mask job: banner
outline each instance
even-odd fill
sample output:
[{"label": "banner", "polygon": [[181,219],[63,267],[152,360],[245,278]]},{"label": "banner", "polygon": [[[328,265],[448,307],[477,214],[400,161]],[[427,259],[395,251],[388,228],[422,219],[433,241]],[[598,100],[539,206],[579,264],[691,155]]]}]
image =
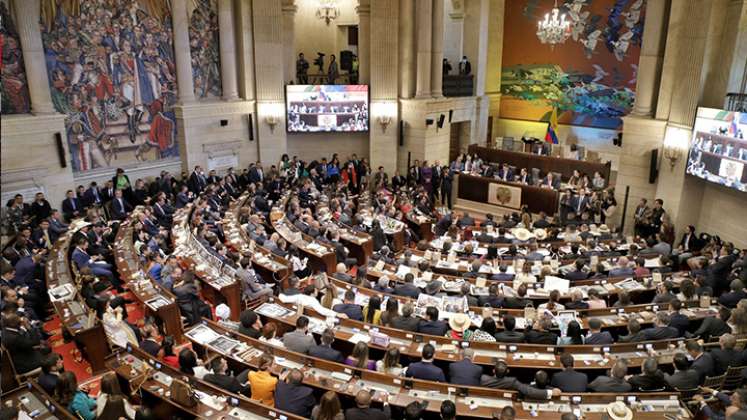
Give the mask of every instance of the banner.
[{"label": "banner", "polygon": [[496,183],[490,183],[488,190],[488,203],[500,206],[516,209],[520,209],[521,205],[521,197],[522,189],[519,187]]}]

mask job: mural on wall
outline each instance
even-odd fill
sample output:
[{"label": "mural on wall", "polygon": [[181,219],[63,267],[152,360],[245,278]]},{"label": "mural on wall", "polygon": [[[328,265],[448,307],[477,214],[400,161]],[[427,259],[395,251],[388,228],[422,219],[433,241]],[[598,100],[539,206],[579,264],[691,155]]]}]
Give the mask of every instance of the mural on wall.
[{"label": "mural on wall", "polygon": [[75,175],[87,174],[92,171],[108,173],[114,168],[178,158],[179,154],[173,106],[176,100],[176,84],[171,19],[168,3],[158,0],[42,0],[41,30],[53,103],[57,111],[66,115],[67,138]]},{"label": "mural on wall", "polygon": [[564,124],[611,129],[619,129],[622,124],[621,117],[629,113],[634,105],[637,68],[643,27],[644,0],[560,0],[557,5],[571,23],[571,35],[565,42],[552,48],[540,42],[536,35],[537,24],[553,7],[553,0],[512,0],[505,5],[505,26],[502,64],[501,89],[502,93],[500,114],[502,118],[538,121],[549,121],[553,107],[557,108],[559,123]]},{"label": "mural on wall", "polygon": [[195,95],[199,98],[209,98],[220,97],[222,93],[219,56],[219,34],[217,10],[217,0],[193,0],[189,2],[190,8],[190,18],[189,33],[194,85]]},{"label": "mural on wall", "polygon": [[0,114],[17,114],[30,112],[30,100],[22,53],[20,41],[10,4],[8,0],[0,0],[0,49],[2,57],[1,68],[0,97]]}]

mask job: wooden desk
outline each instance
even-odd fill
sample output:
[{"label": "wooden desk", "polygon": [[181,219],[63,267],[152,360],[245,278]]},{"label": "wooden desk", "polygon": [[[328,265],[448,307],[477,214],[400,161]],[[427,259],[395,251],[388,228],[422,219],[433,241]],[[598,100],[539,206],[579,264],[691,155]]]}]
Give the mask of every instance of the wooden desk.
[{"label": "wooden desk", "polygon": [[4,406],[13,406],[24,412],[28,415],[35,412],[36,414],[32,417],[36,420],[50,420],[54,419],[69,420],[78,420],[78,417],[69,412],[66,408],[57,403],[56,400],[49,395],[34,381],[30,381],[21,386],[2,395],[2,402]]},{"label": "wooden desk", "polygon": [[62,327],[72,336],[86,357],[91,366],[93,374],[97,374],[105,369],[104,362],[105,358],[111,351],[102,323],[96,317],[96,313],[88,308],[83,297],[79,294],[70,270],[70,263],[68,256],[71,241],[75,231],[72,229],[58,239],[49,254],[46,267],[47,290],[66,284],[74,285],[75,293],[71,300],[53,302],[53,307],[61,322]]},{"label": "wooden desk", "polygon": [[420,216],[416,215],[411,213],[407,215],[407,222],[414,230],[418,232],[422,240],[425,240],[429,242],[433,240],[434,234],[432,228],[434,221],[433,219],[424,216]]},{"label": "wooden desk", "polygon": [[340,240],[350,252],[351,256],[355,257],[359,266],[367,264],[369,258],[373,253],[373,241],[369,234],[356,231],[339,223],[336,223],[338,231],[340,232]]},{"label": "wooden desk", "polygon": [[[458,186],[458,194],[457,198],[481,203],[490,204],[488,198],[490,184],[499,184],[521,189],[521,197],[520,206],[528,206],[530,212],[535,213],[544,212],[549,215],[553,215],[557,213],[560,200],[560,194],[557,190],[509,182],[500,181],[496,179],[477,176],[461,173],[456,175]],[[519,207],[514,210],[519,211]]]},{"label": "wooden desk", "polygon": [[129,220],[135,220],[134,213],[130,219],[120,225],[116,238],[114,252],[115,262],[121,279],[127,282],[128,287],[131,292],[141,303],[145,310],[147,315],[153,315],[162,322],[167,335],[172,335],[177,343],[181,343],[183,339],[183,331],[179,307],[173,294],[145,274],[139,263],[139,258],[134,248],[133,239],[133,227]]},{"label": "wooden desk", "polygon": [[337,261],[334,251],[322,244],[317,243],[313,238],[300,231],[297,227],[288,221],[284,213],[274,209],[275,218],[273,216],[272,225],[273,229],[290,244],[294,244],[303,255],[309,258],[309,262],[310,266],[313,270],[317,269],[330,275],[334,273]]},{"label": "wooden desk", "polygon": [[531,168],[539,168],[542,174],[546,174],[549,172],[556,172],[561,174],[564,181],[567,181],[572,175],[574,170],[585,173],[591,178],[595,172],[599,172],[606,180],[610,180],[611,162],[603,163],[598,163],[580,160],[560,158],[488,148],[474,144],[469,146],[468,153],[473,154],[477,154],[482,160],[495,163],[504,163],[516,167],[517,171],[521,168],[526,168],[531,174]]},{"label": "wooden desk", "polygon": [[[125,352],[118,353],[116,357],[110,357],[106,364],[119,378],[122,390],[126,393],[134,391],[133,386],[142,383],[139,389],[147,402],[155,406],[154,410],[158,417],[165,419],[186,416],[203,419],[254,420],[277,418],[286,418],[290,420],[301,420],[301,417],[261,404],[242,395],[234,394],[193,377],[188,377],[184,374],[136,348],[132,348],[129,353]],[[184,380],[186,377],[194,390],[202,394],[195,407],[187,407],[174,402],[169,396],[169,383],[175,377]]]}]

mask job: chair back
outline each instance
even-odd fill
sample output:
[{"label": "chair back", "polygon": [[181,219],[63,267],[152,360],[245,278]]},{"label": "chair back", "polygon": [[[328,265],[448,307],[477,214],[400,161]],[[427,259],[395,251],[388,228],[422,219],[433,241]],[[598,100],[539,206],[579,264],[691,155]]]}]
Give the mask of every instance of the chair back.
[{"label": "chair back", "polygon": [[747,366],[733,366],[728,368],[727,372],[725,374],[726,376],[722,385],[722,389],[726,389],[728,390],[735,389],[742,385],[743,382],[742,371],[747,368]]},{"label": "chair back", "polygon": [[723,385],[724,381],[726,377],[726,372],[725,374],[710,377],[706,377],[702,386],[705,387],[711,388],[715,390],[720,390]]},{"label": "chair back", "polygon": [[540,169],[538,168],[531,168],[532,178],[533,182],[535,185],[539,183],[541,181],[540,176]]},{"label": "chair back", "polygon": [[675,391],[679,392],[681,401],[686,402],[687,402],[692,400],[694,396],[700,392],[700,388],[684,389],[679,389],[675,388]]}]

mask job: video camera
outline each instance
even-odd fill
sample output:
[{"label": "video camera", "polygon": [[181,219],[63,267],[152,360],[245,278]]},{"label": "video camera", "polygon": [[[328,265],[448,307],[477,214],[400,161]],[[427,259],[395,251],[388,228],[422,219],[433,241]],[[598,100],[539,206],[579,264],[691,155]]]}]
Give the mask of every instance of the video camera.
[{"label": "video camera", "polygon": [[318,66],[319,70],[320,73],[324,73],[324,60],[325,54],[323,53],[317,52],[318,57],[314,59],[313,64],[317,66]]}]

